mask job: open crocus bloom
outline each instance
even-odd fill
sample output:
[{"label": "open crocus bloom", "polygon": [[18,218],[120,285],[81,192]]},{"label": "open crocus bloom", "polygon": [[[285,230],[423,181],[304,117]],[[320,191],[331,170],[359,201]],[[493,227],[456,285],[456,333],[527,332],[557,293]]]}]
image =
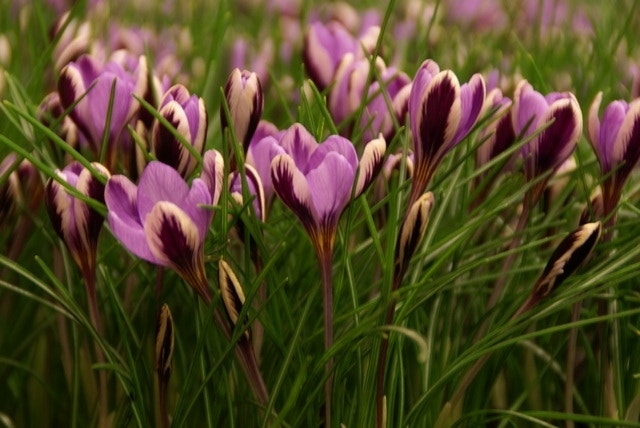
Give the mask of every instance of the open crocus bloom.
[{"label": "open crocus bloom", "polygon": [[367,144],[361,160],[359,160],[352,143],[345,138],[335,135],[328,137],[322,144],[318,144],[313,136],[301,125],[295,124],[286,132],[281,141],[281,145],[285,152],[276,156],[271,163],[271,174],[273,186],[283,203],[295,213],[311,236],[315,244],[319,244],[318,239],[331,244],[340,215],[353,196],[358,197],[370,183],[381,166],[386,146],[385,140],[381,137]]},{"label": "open crocus bloom", "polygon": [[209,295],[204,276],[203,243],[212,218],[212,212],[202,206],[215,205],[218,201],[221,189],[223,164],[221,155],[215,151],[205,153],[202,176],[193,180],[191,189],[175,169],[157,161],[150,162],[144,170],[137,186],[123,175],[115,175],[108,181],[105,194],[105,201],[109,211],[108,221],[113,234],[127,249],[140,258],[156,264],[173,268],[194,288],[205,297]]}]

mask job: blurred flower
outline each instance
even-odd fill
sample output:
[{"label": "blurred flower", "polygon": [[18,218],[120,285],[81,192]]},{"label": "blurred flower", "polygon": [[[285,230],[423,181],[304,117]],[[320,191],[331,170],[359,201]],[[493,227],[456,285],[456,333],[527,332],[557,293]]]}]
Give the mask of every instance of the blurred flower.
[{"label": "blurred flower", "polygon": [[320,91],[326,89],[334,79],[337,68],[345,55],[349,53],[353,54],[355,59],[365,58],[365,54],[373,52],[379,32],[379,27],[373,27],[359,39],[355,37],[340,23],[336,21],[331,21],[327,23],[314,22],[310,24],[304,39],[303,54],[303,61],[307,72]]},{"label": "blurred flower", "polygon": [[172,268],[208,303],[211,298],[204,268],[204,241],[213,215],[211,211],[203,207],[217,204],[221,192],[223,168],[222,156],[217,152],[212,150],[205,153],[201,177],[193,180],[190,188],[176,170],[169,166],[157,161],[150,162],[144,170],[137,186],[123,175],[114,175],[107,183],[105,199],[108,210],[108,221],[113,234],[133,254],[152,263]]},{"label": "blurred flower", "polygon": [[[203,154],[207,130],[207,114],[203,99],[195,95],[190,95],[186,87],[178,84],[170,88],[164,95],[158,112],[184,139],[199,154]],[[183,178],[189,177],[197,165],[197,160],[179,139],[174,136],[173,132],[156,120],[153,126],[151,141],[156,159],[176,169]]]},{"label": "blurred flower", "polygon": [[448,20],[458,25],[471,28],[476,31],[501,31],[508,23],[508,17],[500,0],[449,0],[446,4],[446,15]]},{"label": "blurred flower", "polygon": [[65,109],[73,107],[70,114],[94,154],[100,154],[102,144],[106,137],[106,166],[111,169],[115,162],[115,156],[118,151],[126,149],[124,142],[128,141],[126,127],[139,109],[139,104],[132,95],[143,97],[147,89],[147,69],[145,57],[139,57],[134,64],[127,64],[134,68],[128,69],[119,62],[111,61],[103,66],[91,56],[83,55],[80,59],[65,66],[61,72],[58,82],[58,90],[61,102]]},{"label": "blurred flower", "polygon": [[0,224],[7,229],[14,229],[15,225],[8,225],[9,222],[15,221],[15,214],[22,216],[20,210],[24,209],[33,212],[37,210],[42,201],[43,187],[40,179],[39,172],[32,163],[25,159],[19,161],[15,153],[9,153],[0,163]]},{"label": "blurred flower", "polygon": [[353,125],[343,127],[342,135],[349,136],[353,133],[362,132],[362,141],[369,141],[382,133],[387,140],[393,137],[394,121],[403,124],[406,113],[411,82],[409,77],[393,67],[387,67],[380,57],[376,58],[376,71],[374,79],[368,87],[366,85],[370,67],[370,59],[356,59],[353,54],[349,53],[344,56],[335,73],[335,82],[328,95],[328,107],[335,123],[344,125],[347,120],[353,121],[355,113],[365,104],[360,120],[360,125],[352,130]]},{"label": "blurred flower", "polygon": [[226,83],[224,90],[226,101],[229,111],[229,118],[223,109],[221,109],[221,121],[223,130],[231,125],[237,139],[242,145],[245,152],[260,120],[263,108],[263,93],[261,83],[256,73],[245,70],[241,70],[236,68],[231,73]]},{"label": "blurred flower", "polygon": [[51,129],[63,140],[74,149],[78,149],[79,141],[78,129],[75,123],[66,115],[64,115],[64,109],[60,101],[59,92],[52,92],[44,98],[39,107],[39,119],[43,124]]},{"label": "blurred flower", "polygon": [[556,92],[550,93],[545,96],[536,91],[525,79],[516,88],[512,110],[512,119],[515,132],[522,139],[531,138],[520,150],[524,160],[525,178],[530,182],[546,174],[550,174],[547,178],[536,184],[532,190],[533,201],[538,200],[551,174],[557,170],[572,153],[582,132],[582,113],[574,95],[568,92],[560,93]]},{"label": "blurred flower", "polygon": [[597,157],[603,178],[602,184],[604,211],[605,215],[610,214],[618,203],[624,186],[632,171],[640,158],[640,98],[628,103],[623,100],[617,100],[612,102],[605,108],[601,120],[598,115],[603,93],[599,92],[596,96],[589,110],[588,121],[588,137]]},{"label": "blurred flower", "polygon": [[[55,231],[64,242],[76,263],[80,268],[86,279],[94,276],[98,237],[104,220],[103,215],[90,206],[84,201],[70,194],[60,182],[51,178],[46,182],[45,193],[45,202],[48,214]],[[75,160],[61,171],[56,171],[58,178],[66,182],[84,196],[104,204],[105,185],[89,170]],[[91,164],[95,171],[105,178],[111,177],[109,171],[99,163],[95,162]]]},{"label": "blurred flower", "polygon": [[266,85],[269,80],[269,71],[273,62],[274,52],[273,40],[270,38],[262,38],[259,42],[259,46],[255,50],[250,48],[250,44],[244,37],[237,37],[232,46],[230,62],[230,69],[251,70],[256,73],[262,85]]},{"label": "blurred flower", "polygon": [[318,253],[328,251],[332,246],[339,217],[351,198],[359,196],[370,183],[382,165],[386,144],[382,137],[368,143],[360,161],[351,142],[345,138],[335,135],[328,137],[322,144],[318,144],[313,136],[301,125],[296,124],[287,130],[281,141],[281,145],[286,153],[276,156],[271,164],[271,173],[274,189],[282,201],[299,219],[309,234]]},{"label": "blurred flower", "polygon": [[77,60],[80,56],[89,52],[91,36],[91,28],[88,21],[82,21],[80,24],[77,19],[72,19],[70,13],[66,12],[57,19],[51,30],[51,39],[57,41],[53,49],[52,56],[54,63],[54,67],[56,71],[60,70],[69,62]]},{"label": "blurred flower", "polygon": [[455,74],[449,70],[440,71],[439,67],[433,60],[427,60],[421,65],[414,78],[409,99],[409,118],[413,140],[414,162],[414,173],[410,207],[424,190],[447,153],[453,149],[471,130],[482,111],[485,100],[485,85],[481,74],[474,74],[469,82],[461,86]]}]

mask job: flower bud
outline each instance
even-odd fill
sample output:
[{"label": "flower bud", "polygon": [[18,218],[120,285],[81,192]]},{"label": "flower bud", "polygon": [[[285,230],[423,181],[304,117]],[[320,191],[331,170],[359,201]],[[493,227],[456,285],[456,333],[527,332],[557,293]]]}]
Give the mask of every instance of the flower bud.
[{"label": "flower bud", "polygon": [[[179,84],[172,87],[166,92],[160,105],[159,112],[197,153],[203,154],[207,129],[207,114],[203,99],[189,93],[184,86]],[[197,160],[171,130],[164,126],[156,119],[152,131],[152,147],[157,160],[172,167],[178,171],[183,178],[189,177],[197,165]]]},{"label": "flower bud", "polygon": [[[222,259],[219,259],[219,284],[222,298],[227,316],[233,329],[236,325],[241,311],[245,301],[245,297],[241,286],[235,274],[229,265]],[[250,332],[248,329],[244,331],[244,336],[249,340]]]},{"label": "flower bud", "polygon": [[222,128],[224,129],[231,125],[238,142],[242,143],[245,153],[260,120],[263,108],[263,93],[261,83],[256,73],[245,70],[236,69],[232,71],[225,86],[224,92],[229,111],[229,117],[227,117],[223,108],[221,111],[221,118]]},{"label": "flower bud", "polygon": [[174,326],[171,312],[168,304],[163,304],[158,315],[156,326],[155,345],[155,368],[159,378],[165,381],[170,377],[172,365],[172,358],[174,347]]},{"label": "flower bud", "polygon": [[403,223],[396,249],[396,269],[403,272],[407,267],[417,247],[420,243],[425,233],[433,206],[434,202],[434,195],[430,192],[426,192],[413,204],[408,212],[405,220]]}]

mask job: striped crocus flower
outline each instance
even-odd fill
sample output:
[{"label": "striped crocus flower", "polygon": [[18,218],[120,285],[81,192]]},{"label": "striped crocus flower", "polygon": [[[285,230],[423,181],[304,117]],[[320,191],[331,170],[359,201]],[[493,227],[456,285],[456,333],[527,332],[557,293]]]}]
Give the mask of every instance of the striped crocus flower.
[{"label": "striped crocus flower", "polygon": [[640,98],[629,103],[623,100],[616,100],[607,105],[600,120],[598,113],[602,99],[601,91],[594,100],[590,108],[588,118],[588,137],[597,157],[603,177],[602,187],[604,211],[606,215],[613,211],[621,196],[622,189],[634,167],[640,158]]},{"label": "striped crocus flower", "polygon": [[409,206],[411,206],[424,191],[446,154],[468,135],[483,109],[486,90],[483,77],[479,74],[473,75],[467,84],[460,85],[457,76],[450,70],[441,71],[437,63],[431,60],[425,60],[415,75],[409,97],[408,111],[413,141],[414,163],[414,172],[412,190]]},{"label": "striped crocus flower", "polygon": [[[164,95],[160,104],[159,113],[184,139],[198,153],[203,154],[207,130],[207,114],[203,99],[195,95],[191,95],[184,85],[177,84],[170,88]],[[156,159],[176,169],[182,177],[186,178],[192,173],[196,166],[198,160],[192,155],[187,147],[166,127],[156,120],[153,126],[151,141]]]},{"label": "striped crocus flower", "polygon": [[530,182],[546,174],[548,179],[541,180],[532,188],[531,195],[534,201],[538,200],[549,178],[564,162],[573,152],[582,132],[582,114],[575,96],[569,92],[552,92],[545,96],[535,90],[527,81],[523,80],[516,86],[512,110],[512,118],[514,130],[517,136],[522,139],[530,139],[522,147],[521,151],[524,161],[525,178]]},{"label": "striped crocus flower", "polygon": [[190,187],[174,168],[157,161],[150,162],[143,171],[137,186],[123,175],[116,175],[110,178],[106,186],[105,199],[108,210],[108,220],[112,233],[133,254],[149,262],[172,268],[208,303],[211,297],[206,278],[203,252],[205,237],[212,219],[212,211],[203,207],[217,204],[221,193],[223,168],[223,161],[221,155],[213,149],[204,154],[202,175],[193,180]]},{"label": "striped crocus flower", "polygon": [[294,212],[310,235],[316,250],[326,250],[326,245],[332,246],[338,221],[340,216],[352,197],[357,197],[366,189],[382,165],[386,144],[381,136],[367,144],[361,159],[359,160],[353,145],[348,139],[333,134],[319,145],[315,139],[302,125],[296,124],[287,130],[280,143],[285,153],[277,155],[271,163],[271,174],[273,187],[284,204]]},{"label": "striped crocus flower", "polygon": [[[49,217],[55,231],[65,244],[73,258],[85,277],[92,276],[95,269],[96,254],[98,238],[104,219],[102,215],[84,201],[79,199],[68,192],[60,181],[66,182],[80,194],[88,198],[93,199],[100,203],[104,202],[105,185],[89,170],[75,160],[62,170],[55,171],[59,180],[49,179],[45,187],[45,203]],[[99,163],[92,163],[93,170],[107,178],[111,175],[109,171]]]}]

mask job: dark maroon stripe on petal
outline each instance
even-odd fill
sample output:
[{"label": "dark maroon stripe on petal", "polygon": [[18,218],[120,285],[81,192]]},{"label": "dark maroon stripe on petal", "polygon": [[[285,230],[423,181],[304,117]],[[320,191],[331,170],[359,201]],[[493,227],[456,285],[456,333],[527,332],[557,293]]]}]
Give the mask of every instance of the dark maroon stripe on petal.
[{"label": "dark maroon stripe on petal", "polygon": [[449,75],[445,75],[439,82],[433,82],[429,92],[424,101],[419,117],[419,132],[420,141],[413,143],[420,146],[421,150],[416,147],[416,155],[421,152],[425,159],[416,159],[416,163],[423,162],[429,162],[433,160],[440,149],[443,145],[448,144],[450,123],[450,115],[456,100],[456,88],[454,83]]},{"label": "dark maroon stripe on petal", "polygon": [[[309,205],[307,201],[301,199],[299,194],[296,193],[296,180],[305,180],[302,175],[298,170],[297,178],[294,170],[295,166],[289,156],[285,155],[279,155],[273,160],[271,168],[271,176],[274,189],[282,201],[299,219],[307,230],[312,230],[316,227],[317,222],[312,209]],[[297,183],[298,188],[302,188],[307,183]],[[305,187],[306,192],[310,191]]]},{"label": "dark maroon stripe on petal", "polygon": [[539,135],[539,140],[536,165],[537,173],[540,174],[558,167],[564,162],[572,152],[576,142],[576,128],[580,126],[580,118],[578,118],[572,104],[568,102],[566,105],[559,108],[553,113],[554,122]]}]

